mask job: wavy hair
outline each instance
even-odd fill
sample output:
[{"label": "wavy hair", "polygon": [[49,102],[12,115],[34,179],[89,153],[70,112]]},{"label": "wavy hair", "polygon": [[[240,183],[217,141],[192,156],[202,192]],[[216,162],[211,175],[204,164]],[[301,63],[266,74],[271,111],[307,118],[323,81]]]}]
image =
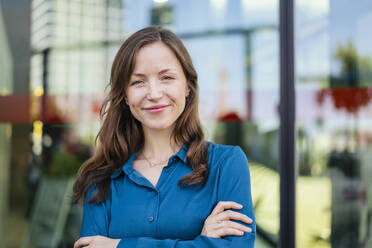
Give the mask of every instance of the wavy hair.
[{"label": "wavy hair", "polygon": [[144,145],[144,136],[141,123],[135,119],[125,101],[125,93],[136,62],[136,55],[142,47],[155,42],[161,42],[168,46],[174,53],[182,66],[190,92],[186,100],[185,109],[176,121],[172,134],[172,138],[177,145],[188,145],[187,158],[188,164],[194,171],[179,180],[179,186],[187,186],[205,183],[207,179],[209,170],[208,165],[207,149],[198,113],[198,91],[197,74],[192,63],[190,56],[180,39],[172,31],[159,27],[149,27],[138,31],[125,40],[116,55],[112,65],[109,87],[109,92],[102,105],[100,115],[102,125],[95,139],[96,150],[92,157],[85,162],[80,168],[73,189],[75,202],[83,201],[89,188],[96,184],[96,191],[89,200],[90,203],[99,203],[105,201],[110,192],[111,175],[120,170],[123,165],[134,151],[141,150]]}]

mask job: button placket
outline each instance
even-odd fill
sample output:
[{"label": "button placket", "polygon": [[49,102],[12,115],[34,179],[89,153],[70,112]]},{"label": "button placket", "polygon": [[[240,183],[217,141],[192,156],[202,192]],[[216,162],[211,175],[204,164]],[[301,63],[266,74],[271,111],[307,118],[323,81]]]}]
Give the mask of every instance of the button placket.
[{"label": "button placket", "polygon": [[[159,194],[158,196],[159,192],[156,190],[152,190],[153,203],[155,206],[153,210],[149,216],[147,217],[147,221],[150,223],[154,223],[155,218],[158,218],[156,217],[157,215],[157,211],[159,200]],[[155,228],[156,230],[156,227]]]}]

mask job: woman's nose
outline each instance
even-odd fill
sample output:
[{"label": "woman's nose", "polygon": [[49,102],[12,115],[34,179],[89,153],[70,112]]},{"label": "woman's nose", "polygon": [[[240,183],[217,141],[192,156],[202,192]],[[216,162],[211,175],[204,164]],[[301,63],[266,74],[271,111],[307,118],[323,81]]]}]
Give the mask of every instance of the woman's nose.
[{"label": "woman's nose", "polygon": [[163,90],[159,82],[153,82],[149,84],[149,87],[147,97],[149,100],[158,99],[162,97],[163,95]]}]

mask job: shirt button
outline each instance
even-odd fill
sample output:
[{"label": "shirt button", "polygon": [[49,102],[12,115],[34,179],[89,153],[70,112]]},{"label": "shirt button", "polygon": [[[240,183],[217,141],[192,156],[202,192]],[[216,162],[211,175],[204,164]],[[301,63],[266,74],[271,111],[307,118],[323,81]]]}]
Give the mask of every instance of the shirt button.
[{"label": "shirt button", "polygon": [[151,222],[153,222],[154,219],[151,215],[149,218],[148,216],[148,221]]}]

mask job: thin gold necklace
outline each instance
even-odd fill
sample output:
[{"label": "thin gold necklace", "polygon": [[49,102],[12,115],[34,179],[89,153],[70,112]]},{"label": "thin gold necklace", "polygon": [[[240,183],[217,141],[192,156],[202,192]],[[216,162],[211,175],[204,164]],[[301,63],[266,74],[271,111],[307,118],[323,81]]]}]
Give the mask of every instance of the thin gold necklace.
[{"label": "thin gold necklace", "polygon": [[162,165],[168,162],[168,158],[164,160],[157,163],[151,162],[143,153],[142,155],[149,164],[150,167],[154,167],[157,166]]}]

